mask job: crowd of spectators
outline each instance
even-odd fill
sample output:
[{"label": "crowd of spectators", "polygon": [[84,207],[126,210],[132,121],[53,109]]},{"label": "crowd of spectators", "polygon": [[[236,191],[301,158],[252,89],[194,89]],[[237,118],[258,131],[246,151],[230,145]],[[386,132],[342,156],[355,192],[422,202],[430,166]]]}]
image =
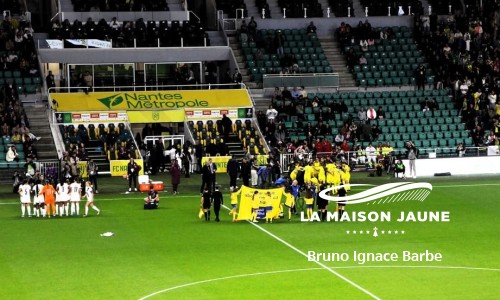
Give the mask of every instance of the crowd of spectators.
[{"label": "crowd of spectators", "polygon": [[428,58],[436,76],[435,84],[439,87],[448,88],[453,91],[453,96],[457,109],[476,146],[497,145],[500,134],[500,103],[497,95],[500,91],[500,45],[497,39],[500,21],[500,8],[498,4],[485,1],[483,9],[479,11],[477,7],[469,6],[466,12],[458,11],[445,19],[439,20],[436,26],[430,26],[426,20],[417,19],[418,23],[415,28],[415,37],[421,44]]},{"label": "crowd of spectators", "polygon": [[134,47],[134,41],[136,46],[145,47],[154,47],[158,46],[158,40],[161,47],[176,47],[181,46],[181,38],[183,46],[201,46],[205,45],[205,37],[207,41],[208,46],[210,42],[208,36],[200,22],[196,20],[184,21],[163,21],[144,20],[142,17],[135,21],[122,21],[114,17],[110,20],[101,19],[96,21],[89,17],[84,23],[79,20],[74,20],[72,24],[67,18],[62,23],[57,20],[53,21],[49,34],[49,37],[53,39],[98,39],[112,41],[113,47]]},{"label": "crowd of spectators", "polygon": [[0,99],[4,102],[17,98],[19,93],[25,93],[26,91],[23,83],[17,83],[14,79],[18,73],[17,77],[29,77],[34,78],[40,76],[38,69],[38,60],[33,37],[33,29],[30,22],[20,20],[7,16],[0,23],[0,70],[3,74],[4,79],[1,84],[0,91]]},{"label": "crowd of spectators", "polygon": [[[375,108],[371,107],[367,108],[360,107],[358,114],[354,116],[348,112],[348,106],[342,101],[338,102],[334,100],[326,102],[316,96],[310,100],[304,87],[296,87],[291,91],[286,87],[282,89],[276,88],[272,97],[273,104],[265,111],[259,111],[256,116],[262,132],[271,148],[278,149],[280,153],[294,153],[299,156],[308,153],[333,153],[333,155],[343,155],[350,151],[355,151],[361,148],[361,144],[373,143],[377,140],[381,131],[376,118],[384,118],[385,114],[382,107],[378,107],[378,117]],[[309,116],[315,116],[312,121]],[[311,113],[304,113],[308,109]],[[290,124],[287,129],[286,123]]]}]

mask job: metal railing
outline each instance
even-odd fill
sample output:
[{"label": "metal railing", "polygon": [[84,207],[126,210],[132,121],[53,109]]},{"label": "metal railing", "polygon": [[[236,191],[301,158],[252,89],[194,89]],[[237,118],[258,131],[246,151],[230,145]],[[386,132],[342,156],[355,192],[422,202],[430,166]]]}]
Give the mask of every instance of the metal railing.
[{"label": "metal railing", "polygon": [[184,85],[144,85],[114,86],[107,86],[101,87],[97,86],[87,87],[53,87],[48,90],[49,94],[52,93],[78,93],[99,92],[138,91],[152,91],[175,90],[204,90],[227,89],[246,89],[245,83],[215,84],[198,84]]},{"label": "metal railing", "polygon": [[263,88],[286,87],[308,86],[309,87],[319,87],[338,88],[340,85],[339,73],[305,73],[301,74],[263,74]]},{"label": "metal railing", "polygon": [[[431,159],[440,158],[463,157],[499,156],[500,156],[500,146],[491,146],[477,147],[465,147],[463,151],[457,151],[457,149],[449,147],[445,148],[418,148],[418,159]],[[334,153],[332,152],[321,152],[317,153],[309,151],[310,152],[298,153],[282,153],[280,156],[280,164],[285,171],[288,165],[297,161],[306,162],[317,157],[331,157],[333,154],[337,160],[344,160],[350,163],[359,164],[367,164],[370,160],[364,151],[354,151]],[[398,148],[386,155],[393,157],[403,159],[407,159],[407,149],[403,148]],[[374,163],[380,159],[373,155],[375,161],[371,161]],[[377,153],[378,156],[381,153]]]}]

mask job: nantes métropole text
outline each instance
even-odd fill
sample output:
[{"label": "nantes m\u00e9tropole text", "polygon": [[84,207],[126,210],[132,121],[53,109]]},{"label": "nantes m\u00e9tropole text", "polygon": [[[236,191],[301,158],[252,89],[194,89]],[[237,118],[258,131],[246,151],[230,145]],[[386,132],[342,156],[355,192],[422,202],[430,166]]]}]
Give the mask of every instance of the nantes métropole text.
[{"label": "nantes m\u00e9tropole text", "polygon": [[[409,211],[407,212],[403,211],[394,216],[391,211],[357,211],[345,212],[341,214],[337,211],[333,212],[328,212],[325,221],[330,222],[389,222],[393,221],[402,222],[450,222],[450,211],[415,211],[417,212]],[[301,222],[321,222],[321,215],[317,212],[313,212],[311,218],[309,219],[305,216],[304,212],[301,212]]]},{"label": "nantes m\u00e9tropole text", "polygon": [[125,93],[125,98],[128,108],[135,109],[146,109],[179,108],[208,107],[209,105],[208,101],[196,99],[188,100],[183,99],[181,94],[160,93],[149,95],[145,95],[133,93]]}]

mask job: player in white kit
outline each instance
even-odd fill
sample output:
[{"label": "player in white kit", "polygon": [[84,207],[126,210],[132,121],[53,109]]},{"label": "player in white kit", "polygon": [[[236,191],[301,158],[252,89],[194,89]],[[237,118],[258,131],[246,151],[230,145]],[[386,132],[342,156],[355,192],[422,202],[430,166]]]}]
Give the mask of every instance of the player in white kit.
[{"label": "player in white kit", "polygon": [[79,203],[81,199],[81,193],[82,189],[81,185],[80,180],[79,178],[76,178],[74,182],[70,184],[70,199],[71,211],[71,215],[79,215],[79,209],[80,211]]},{"label": "player in white kit", "polygon": [[36,215],[36,217],[40,217],[40,212],[43,218],[46,214],[45,208],[45,204],[44,197],[40,192],[42,190],[43,186],[39,180],[37,180],[33,186],[32,188],[32,192],[34,193],[33,211],[33,215]]},{"label": "player in white kit", "polygon": [[22,213],[22,217],[25,217],[26,209],[27,211],[28,217],[31,217],[31,199],[30,197],[31,187],[28,183],[28,180],[25,179],[20,187],[19,186],[18,192],[20,196],[21,208]]},{"label": "player in white kit", "polygon": [[90,181],[87,181],[86,183],[84,199],[86,196],[87,201],[85,205],[85,212],[84,216],[85,218],[88,214],[88,208],[89,206],[93,209],[97,211],[97,215],[101,214],[100,213],[100,211],[94,204],[94,190],[92,185]]},{"label": "player in white kit", "polygon": [[69,196],[69,180],[65,180],[67,181],[63,183],[59,183],[56,188],[57,192],[56,197],[56,202],[58,203],[59,211],[59,216],[65,216],[63,215],[69,216],[68,212],[69,208],[68,206]]}]

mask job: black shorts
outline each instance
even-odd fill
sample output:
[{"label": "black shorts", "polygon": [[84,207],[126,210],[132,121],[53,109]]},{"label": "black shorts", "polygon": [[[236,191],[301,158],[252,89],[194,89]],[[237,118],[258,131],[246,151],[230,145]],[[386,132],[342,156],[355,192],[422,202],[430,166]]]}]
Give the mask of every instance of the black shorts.
[{"label": "black shorts", "polygon": [[209,202],[203,202],[203,207],[202,205],[203,209],[210,209],[211,205],[211,203]]},{"label": "black shorts", "polygon": [[319,209],[325,209],[327,207],[328,203],[328,201],[320,198],[318,198],[317,203],[318,210]]},{"label": "black shorts", "polygon": [[158,203],[148,203],[144,204],[144,209],[157,209],[158,207]]}]

